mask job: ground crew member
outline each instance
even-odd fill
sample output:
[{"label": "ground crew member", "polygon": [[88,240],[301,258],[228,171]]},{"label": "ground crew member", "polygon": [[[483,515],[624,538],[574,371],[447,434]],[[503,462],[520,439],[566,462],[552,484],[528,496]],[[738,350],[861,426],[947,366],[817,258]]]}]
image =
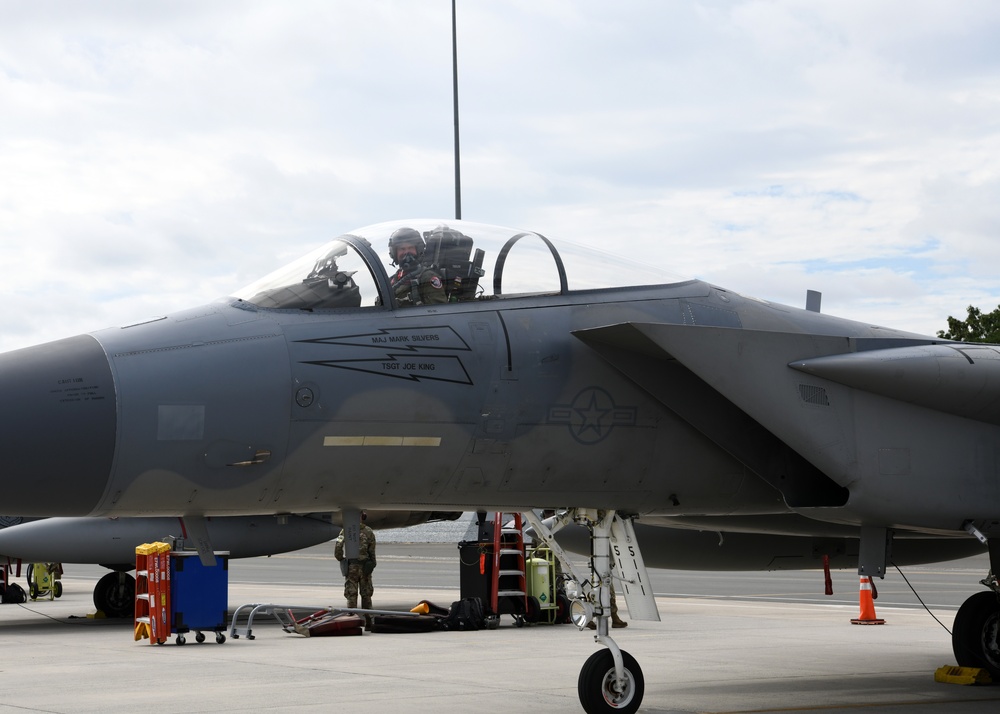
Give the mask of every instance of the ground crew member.
[{"label": "ground crew member", "polygon": [[[359,593],[361,597],[361,609],[372,610],[373,585],[372,574],[376,564],[376,539],[373,531],[365,522],[367,518],[366,512],[362,511],[359,535],[359,551],[357,559],[345,559],[344,546],[344,534],[343,530],[335,541],[335,556],[341,563],[341,570],[345,577],[344,594],[348,608],[357,608]],[[366,629],[370,629],[372,624],[372,616],[365,615]]]},{"label": "ground crew member", "polygon": [[399,305],[417,305],[446,303],[448,300],[442,279],[436,271],[423,265],[421,261],[426,247],[423,237],[414,229],[406,227],[395,230],[389,240],[389,253],[393,265],[400,267],[390,279],[390,284]]}]

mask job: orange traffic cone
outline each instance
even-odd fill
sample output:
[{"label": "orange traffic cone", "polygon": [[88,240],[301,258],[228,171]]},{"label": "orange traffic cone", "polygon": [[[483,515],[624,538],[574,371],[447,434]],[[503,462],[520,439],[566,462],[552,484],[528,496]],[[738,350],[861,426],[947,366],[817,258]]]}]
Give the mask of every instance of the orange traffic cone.
[{"label": "orange traffic cone", "polygon": [[873,600],[873,587],[870,577],[861,575],[860,578],[860,590],[859,594],[860,608],[860,613],[859,617],[851,620],[851,624],[866,625],[880,625],[885,624],[885,620],[877,617],[875,611]]}]

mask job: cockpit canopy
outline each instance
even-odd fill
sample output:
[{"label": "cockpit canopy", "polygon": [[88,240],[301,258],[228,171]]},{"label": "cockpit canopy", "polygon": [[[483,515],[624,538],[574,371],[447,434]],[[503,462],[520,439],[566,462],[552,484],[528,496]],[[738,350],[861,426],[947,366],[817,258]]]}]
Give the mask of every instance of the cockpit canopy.
[{"label": "cockpit canopy", "polygon": [[463,221],[411,220],[376,224],[344,235],[235,293],[235,297],[263,309],[315,309],[395,305],[387,290],[388,280],[397,270],[388,251],[389,236],[404,226],[420,232],[425,244],[422,262],[440,274],[450,302],[494,299],[531,294],[558,294],[572,291],[680,282],[680,278],[618,256],[564,242],[552,241],[537,233]]}]

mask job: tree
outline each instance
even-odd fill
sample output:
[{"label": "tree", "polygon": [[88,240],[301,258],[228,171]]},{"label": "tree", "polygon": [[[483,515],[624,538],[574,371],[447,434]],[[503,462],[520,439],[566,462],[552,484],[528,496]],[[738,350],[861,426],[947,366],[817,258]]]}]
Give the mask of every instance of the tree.
[{"label": "tree", "polygon": [[985,343],[1000,343],[1000,306],[994,311],[984,314],[977,308],[970,305],[967,309],[968,317],[964,322],[951,316],[947,317],[948,331],[937,331],[937,337],[959,341]]}]

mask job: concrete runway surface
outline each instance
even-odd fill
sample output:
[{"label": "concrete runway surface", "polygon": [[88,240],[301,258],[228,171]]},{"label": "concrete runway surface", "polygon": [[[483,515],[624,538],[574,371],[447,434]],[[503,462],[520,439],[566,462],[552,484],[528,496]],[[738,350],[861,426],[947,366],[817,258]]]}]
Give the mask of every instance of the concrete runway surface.
[{"label": "concrete runway surface", "polygon": [[[307,638],[285,633],[272,620],[256,620],[253,641],[242,638],[217,645],[211,635],[205,644],[155,646],[133,640],[131,621],[93,620],[92,586],[104,571],[98,567],[68,565],[62,599],[0,606],[0,640],[3,644],[1,712],[285,712],[310,710],[390,712],[578,712],[577,677],[584,660],[597,649],[590,634],[570,626],[516,626],[506,615],[496,631],[377,634],[339,638]],[[884,714],[975,714],[1000,711],[1000,686],[970,687],[934,683],[935,668],[954,663],[949,635],[922,608],[894,573],[878,585],[877,615],[888,622],[880,627],[851,626],[850,619],[858,615],[856,574],[835,572],[835,597],[822,596],[822,573],[688,573],[652,571],[662,622],[631,622],[627,629],[614,631],[617,643],[639,661],[647,684],[641,712],[808,712]],[[343,604],[341,582],[329,544],[296,553],[230,563],[229,610],[246,603],[280,603],[322,606]],[[459,597],[458,551],[453,544],[380,544],[375,607],[406,610],[424,598],[445,606]],[[985,574],[984,559],[908,569],[907,575],[935,614],[950,628],[955,609]]]}]

